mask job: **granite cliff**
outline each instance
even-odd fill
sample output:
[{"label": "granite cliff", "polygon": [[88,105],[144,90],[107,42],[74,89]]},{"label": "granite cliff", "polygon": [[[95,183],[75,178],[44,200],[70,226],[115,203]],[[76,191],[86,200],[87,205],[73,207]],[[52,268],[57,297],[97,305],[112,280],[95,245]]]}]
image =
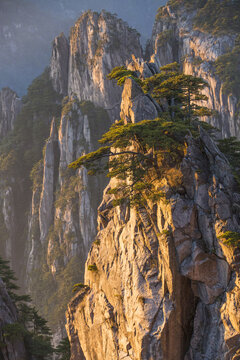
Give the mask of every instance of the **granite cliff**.
[{"label": "granite cliff", "polygon": [[61,338],[64,327],[64,313],[67,303],[72,295],[72,287],[83,275],[84,265],[90,246],[96,235],[97,208],[101,201],[103,189],[106,185],[106,180],[102,175],[96,179],[89,178],[85,170],[75,172],[68,169],[68,164],[76,158],[84,153],[97,148],[99,137],[119,115],[121,96],[121,89],[105,78],[112,68],[130,59],[133,53],[137,56],[143,55],[137,31],[115,16],[104,11],[99,14],[88,10],[76,23],[71,32],[69,40],[62,33],[54,40],[50,67],[29,86],[27,95],[22,99],[23,105],[20,109],[20,102],[15,93],[8,89],[2,89],[0,100],[0,126],[4,140],[1,144],[1,191],[0,201],[1,209],[0,216],[1,254],[10,260],[15,270],[19,275],[22,286],[31,293],[34,302]]},{"label": "granite cliff", "polygon": [[[228,247],[220,237],[228,231],[238,234],[240,230],[239,205],[239,197],[229,163],[205,130],[201,129],[199,138],[194,138],[190,135],[186,137],[186,151],[180,167],[180,178],[174,190],[169,179],[163,178],[160,182],[165,196],[158,202],[148,201],[146,205],[135,208],[125,204],[115,207],[111,190],[116,187],[118,180],[113,179],[105,189],[102,202],[98,210],[98,233],[89,253],[85,268],[84,285],[69,304],[67,312],[67,329],[72,351],[71,360],[80,359],[88,360],[107,359],[169,359],[235,359],[239,350],[239,317],[238,313],[239,285],[239,250],[237,246]],[[145,109],[147,119],[155,119],[158,110],[151,100],[132,79],[128,79],[125,83],[122,97],[121,116],[125,123],[136,123],[143,120],[142,113]]]},{"label": "granite cliff", "polygon": [[69,45],[63,33],[54,40],[52,61],[51,62],[51,76],[55,90],[61,94],[71,96],[75,94],[80,101],[86,100],[91,101],[96,105],[100,106],[107,109],[112,117],[118,116],[119,111],[121,91],[116,85],[110,82],[107,78],[108,73],[115,67],[125,63],[133,53],[140,58],[142,51],[139,39],[140,35],[137,31],[131,28],[124,22],[106,11],[99,13],[89,11],[83,14],[71,30]]},{"label": "granite cliff", "polygon": [[137,31],[115,16],[103,11],[99,14],[91,11],[85,12],[72,28],[69,40],[63,33],[54,39],[50,67],[31,85],[22,105],[14,92],[4,88],[0,93],[0,136],[5,138],[0,147],[0,229],[1,253],[10,260],[20,276],[22,286],[29,291],[42,315],[46,317],[55,333],[54,342],[58,343],[64,335],[64,312],[72,295],[72,285],[84,281],[83,288],[70,302],[67,312],[67,330],[71,344],[72,360],[149,359],[237,359],[239,348],[239,251],[237,246],[228,246],[221,237],[225,232],[240,233],[240,200],[228,161],[203,128],[198,138],[186,137],[186,152],[181,164],[181,185],[173,192],[167,179],[161,179],[165,197],[137,210],[123,205],[114,208],[109,191],[118,184],[113,179],[109,184],[102,174],[95,178],[89,176],[85,168],[74,170],[67,165],[84,154],[97,149],[98,140],[115,120],[121,118],[127,124],[158,117],[162,110],[152,97],[144,93],[133,79],[127,79],[123,90],[105,77],[116,66],[125,65],[143,79],[158,73],[160,66],[176,61],[181,63],[185,73],[202,77],[211,85],[205,90],[209,100],[208,106],[216,111],[212,117],[206,120],[220,129],[222,137],[233,135],[239,137],[238,96],[233,92],[225,93],[223,80],[216,74],[215,61],[236,48],[236,33],[216,35],[196,28],[194,24],[197,8],[176,7],[170,5],[159,10],[147,51],[148,63],[144,58]]},{"label": "granite cliff", "polygon": [[[160,66],[176,61],[182,64],[185,73],[201,77],[208,82],[209,88],[204,91],[208,97],[209,101],[208,107],[216,111],[216,115],[208,120],[212,125],[219,128],[223,137],[235,136],[239,138],[239,95],[231,91],[225,91],[223,81],[216,73],[216,60],[227,54],[230,54],[236,44],[237,31],[232,31],[228,26],[225,31],[214,32],[214,23],[210,31],[195,25],[195,20],[197,12],[206,4],[206,1],[201,2],[179,1],[179,7],[175,1],[169,1],[168,5],[159,9],[153,29],[152,38],[149,45],[148,52],[148,57],[154,62]],[[209,13],[204,13],[203,17],[209,18],[213,17],[214,7],[214,2],[211,2],[213,8],[209,9]],[[217,11],[218,2],[215,3],[215,11]],[[238,77],[238,65],[235,70]],[[226,7],[225,13],[227,13],[228,4]],[[225,19],[222,19],[223,25]],[[234,62],[231,67],[234,68]],[[232,17],[234,11],[232,9]]]},{"label": "granite cliff", "polygon": [[[31,208],[28,221],[28,237],[25,254],[26,260],[26,285],[29,289],[34,301],[48,320],[52,327],[62,329],[64,321],[63,314],[72,292],[72,285],[83,278],[84,264],[90,247],[96,235],[97,209],[101,201],[103,190],[107,183],[103,176],[94,179],[88,176],[85,169],[74,171],[68,170],[68,164],[84,153],[97,149],[99,136],[106,131],[119,112],[121,97],[121,89],[105,77],[115,65],[119,65],[129,59],[133,52],[137,57],[142,54],[138,33],[117,17],[104,11],[100,14],[89,11],[80,18],[72,29],[69,42],[63,33],[54,40],[49,74],[54,90],[62,99],[61,112],[59,117],[52,120],[50,135],[45,145],[43,159],[39,161],[34,170],[33,179],[34,183]],[[39,299],[41,291],[46,293]]]}]

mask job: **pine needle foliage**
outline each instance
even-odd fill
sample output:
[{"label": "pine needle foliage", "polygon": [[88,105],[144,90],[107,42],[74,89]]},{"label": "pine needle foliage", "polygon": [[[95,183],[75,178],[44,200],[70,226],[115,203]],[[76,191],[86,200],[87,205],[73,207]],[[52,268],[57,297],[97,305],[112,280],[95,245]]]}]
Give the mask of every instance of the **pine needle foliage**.
[{"label": "pine needle foliage", "polygon": [[[216,73],[220,78],[223,82],[223,91],[227,94],[232,94],[236,96],[240,99],[240,84],[239,80],[240,76],[240,34],[235,41],[235,45],[232,51],[228,52],[217,59],[214,64],[216,69]],[[238,106],[240,107],[240,100]]]},{"label": "pine needle foliage", "polygon": [[[208,85],[202,79],[182,74],[177,63],[173,63],[162,67],[160,73],[140,81],[143,92],[154,98],[160,106],[162,111],[159,117],[153,120],[146,120],[136,123],[125,123],[121,120],[112,125],[99,141],[101,146],[98,150],[84,155],[68,166],[72,168],[86,167],[91,175],[108,170],[108,177],[118,179],[118,186],[108,191],[116,197],[112,205],[117,205],[126,202],[134,206],[138,206],[144,203],[147,199],[156,200],[164,196],[160,184],[162,178],[169,177],[173,169],[178,169],[185,152],[185,136],[190,133],[194,136],[198,136],[199,117],[210,115],[212,111],[196,103],[207,99],[201,92]],[[132,77],[132,72],[129,76],[124,67],[113,68],[109,78],[117,80],[120,86],[128,77]],[[204,127],[208,125],[203,123]]]},{"label": "pine needle foliage", "polygon": [[56,350],[56,354],[60,356],[58,360],[70,360],[71,354],[70,344],[68,339],[67,337],[63,339],[62,339],[58,346],[57,346]]},{"label": "pine needle foliage", "polygon": [[131,78],[136,81],[139,85],[142,85],[142,82],[138,77],[137,73],[134,71],[129,70],[124,66],[118,66],[114,68],[113,69],[108,75],[107,78],[111,80],[117,80],[117,85],[121,86],[124,85],[125,81],[127,78]]},{"label": "pine needle foliage", "polygon": [[[9,295],[15,304],[17,309],[18,321],[14,323],[3,325],[3,338],[10,341],[13,340],[20,339],[24,341],[29,358],[33,358],[37,360],[48,360],[54,352],[54,350],[51,344],[51,332],[47,324],[47,321],[39,315],[37,309],[31,305],[31,298],[27,295],[19,296],[16,292],[19,288],[15,283],[17,280],[14,273],[11,269],[8,261],[3,259],[0,256],[0,276],[4,283]],[[6,346],[3,341],[0,346]]]},{"label": "pine needle foliage", "polygon": [[213,112],[198,102],[203,102],[207,100],[206,96],[202,94],[202,90],[208,86],[207,82],[200,78],[184,74],[180,70],[179,64],[175,62],[162,67],[160,73],[146,79],[143,83],[143,88],[144,92],[150,94],[160,105],[163,112],[168,112],[172,119],[177,117],[181,119],[188,119],[189,121],[202,116],[211,116]]},{"label": "pine needle foliage", "polygon": [[223,243],[228,246],[231,247],[240,247],[240,233],[231,231],[227,231],[219,237],[219,239],[223,239]]}]

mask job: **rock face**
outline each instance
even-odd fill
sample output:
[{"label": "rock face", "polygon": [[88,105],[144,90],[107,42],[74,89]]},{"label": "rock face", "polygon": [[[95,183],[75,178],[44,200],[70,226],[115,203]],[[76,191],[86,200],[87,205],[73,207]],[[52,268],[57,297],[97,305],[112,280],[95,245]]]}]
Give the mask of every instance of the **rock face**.
[{"label": "rock face", "polygon": [[[148,202],[146,206],[137,209],[122,205],[114,208],[112,204],[113,196],[107,191],[116,187],[116,180],[112,179],[104,192],[103,200],[98,210],[98,234],[89,253],[85,268],[85,288],[79,291],[68,306],[67,315],[67,328],[72,350],[71,360],[130,359],[155,360],[232,359],[240,347],[239,316],[237,312],[239,294],[239,249],[228,247],[218,238],[227,231],[240,232],[239,200],[240,195],[234,192],[234,181],[228,162],[205,131],[201,130],[199,139],[194,139],[189,136],[186,140],[188,144],[186,154],[181,164],[182,185],[174,193],[165,178],[161,181],[166,197],[155,203]],[[135,88],[130,79],[125,85],[123,93],[122,112],[128,121],[141,121],[141,114],[130,118],[124,104],[132,102],[133,109],[138,101],[143,102],[145,95],[138,92],[137,101],[129,90]]]},{"label": "rock face", "polygon": [[[38,304],[38,296],[35,290],[40,283],[43,289],[49,289],[49,285],[44,279],[53,279],[53,285],[64,281],[64,276],[70,276],[68,297],[71,297],[73,283],[81,280],[85,261],[91,244],[96,236],[97,220],[97,209],[102,199],[103,190],[106,185],[105,177],[90,178],[84,169],[74,171],[69,169],[68,165],[86,152],[96,149],[98,145],[98,140],[119,113],[122,89],[112,81],[108,80],[106,76],[114,66],[122,65],[130,61],[132,55],[141,56],[142,52],[138,33],[117,17],[104,11],[100,14],[89,11],[81,16],[72,29],[69,40],[62,34],[54,39],[50,69],[50,77],[55,91],[63,97],[62,112],[59,126],[57,120],[53,121],[50,136],[46,143],[43,160],[36,165],[35,170],[32,202],[28,222],[26,252],[26,281],[28,288],[39,308],[43,305]],[[52,327],[62,327],[63,316],[58,322],[49,320]],[[52,295],[52,302],[59,304],[52,293],[48,298]],[[62,309],[64,309],[62,302],[65,297],[59,295]]]},{"label": "rock face", "polygon": [[[69,99],[63,108],[59,129],[57,128],[55,119],[53,119],[49,138],[46,144],[43,161],[39,162],[35,177],[31,209],[28,228],[28,243],[26,248],[27,268],[27,275],[26,284],[37,306],[41,307],[39,300],[39,295],[36,290],[40,283],[46,293],[43,297],[51,304],[45,311],[44,316],[49,318],[51,328],[58,329],[61,334],[64,328],[64,312],[54,313],[56,309],[65,307],[66,297],[70,298],[72,293],[72,287],[77,281],[81,281],[84,265],[90,246],[96,235],[97,208],[100,203],[103,190],[106,184],[105,178],[101,177],[89,179],[86,169],[74,170],[68,168],[69,164],[84,153],[96,149],[97,145],[95,130],[99,134],[106,131],[110,124],[107,112],[94,106],[91,102],[81,105],[76,97]],[[66,294],[57,299],[59,288],[65,286],[66,276],[68,280]],[[51,279],[52,283],[51,289],[46,279]],[[55,306],[55,310],[51,311],[51,306]]]},{"label": "rock face", "polygon": [[1,216],[2,220],[1,239],[1,250],[4,254],[6,258],[10,259],[11,262],[13,262],[15,257],[13,253],[14,244],[15,236],[15,220],[16,220],[14,208],[14,198],[12,188],[11,186],[6,186],[1,192],[0,198],[1,210],[2,211]]},{"label": "rock face", "polygon": [[[82,15],[71,30],[69,47],[69,51],[67,50],[67,41],[63,35],[55,39],[53,49],[51,64],[51,74],[55,89],[68,96],[76,95],[80,101],[85,100],[90,100],[95,104],[109,110],[110,116],[114,117],[119,115],[119,109],[121,94],[121,88],[106,78],[107,74],[116,66],[123,65],[133,54],[141,58],[142,51],[137,31],[131,28],[124,22],[113,15],[104,11],[99,14],[95,12],[89,11]],[[69,60],[67,57],[69,52]]]},{"label": "rock face", "polygon": [[50,70],[50,76],[52,80],[53,86],[56,92],[66,96],[68,91],[68,76],[69,54],[69,43],[64,34],[62,33],[57,37],[55,38],[53,43]]},{"label": "rock face", "polygon": [[0,337],[2,345],[1,344],[0,355],[1,359],[6,360],[27,360],[27,358],[23,340],[19,339],[7,340],[3,335],[3,327],[9,324],[13,324],[13,323],[17,322],[17,313],[16,308],[8,294],[1,278],[0,281],[0,309],[1,307],[0,314]]},{"label": "rock face", "polygon": [[210,87],[205,89],[205,94],[209,97],[208,106],[218,114],[210,119],[210,123],[220,129],[222,137],[231,136],[235,136],[240,137],[239,121],[239,117],[237,109],[237,103],[238,101],[234,95],[226,95],[223,90],[223,84],[215,73],[214,63],[220,56],[233,49],[235,42],[236,35],[214,36],[210,34],[202,32],[193,28],[193,20],[196,14],[196,10],[190,11],[183,8],[175,11],[169,6],[165,6],[157,18],[154,25],[149,53],[152,62],[160,66],[176,61],[183,64],[183,69],[186,74],[191,74],[195,76],[201,77],[207,81]]},{"label": "rock face", "polygon": [[45,151],[44,164],[43,183],[42,192],[40,200],[39,219],[40,233],[40,237],[41,243],[44,243],[49,230],[49,228],[53,221],[53,216],[52,218],[53,210],[54,194],[56,186],[57,180],[57,171],[59,160],[58,135],[57,128],[56,129],[55,118],[52,122],[50,136],[47,142]]},{"label": "rock face", "polygon": [[15,92],[8,88],[5,88],[0,91],[0,139],[7,135],[7,133],[13,130],[15,120],[16,120],[18,114],[19,114],[21,107],[21,101],[20,99]]},{"label": "rock face", "polygon": [[[94,179],[89,177],[85,169],[73,171],[67,165],[83,154],[97,148],[97,141],[119,114],[126,123],[156,118],[160,111],[158,105],[131,79],[126,80],[121,103],[121,88],[105,78],[113,67],[127,63],[128,68],[137,72],[142,78],[156,74],[160,65],[185,58],[183,71],[203,77],[211,84],[207,94],[210,98],[209,106],[219,111],[220,117],[211,119],[212,124],[219,126],[223,135],[238,135],[235,98],[223,95],[221,82],[213,73],[212,61],[226,51],[226,45],[233,47],[234,37],[215,37],[192,30],[192,13],[184,19],[181,13],[176,15],[167,7],[167,16],[158,20],[154,28],[152,43],[153,56],[150,64],[141,59],[142,51],[137,32],[115,16],[104,11],[100,14],[90,11],[82,15],[73,28],[69,40],[62,34],[54,40],[50,71],[53,86],[57,93],[64,96],[61,118],[53,120],[42,160],[34,166],[34,180],[25,247],[26,277],[29,290],[37,305],[56,330],[56,342],[63,334],[63,312],[67,297],[71,296],[73,283],[82,281],[85,260],[92,244],[85,268],[85,288],[76,295],[68,307],[67,327],[72,349],[72,360],[135,359],[151,360],[232,359],[239,348],[239,249],[226,246],[219,238],[226,231],[240,232],[240,196],[236,193],[228,162],[209,137],[202,129],[200,139],[187,138],[188,148],[181,166],[182,186],[173,193],[167,181],[163,180],[166,198],[138,210],[122,206],[114,208],[108,190],[116,186],[113,179],[101,197],[107,182],[101,177]],[[0,196],[0,215],[5,225],[0,230],[5,239],[5,253],[13,258],[13,239],[17,236],[15,207],[20,207],[19,198],[13,198],[11,187],[5,186]],[[9,89],[1,92],[0,114],[5,114],[0,122],[0,138],[12,129],[16,117],[19,101]],[[98,207],[101,202],[98,214],[98,235],[96,227]]]}]

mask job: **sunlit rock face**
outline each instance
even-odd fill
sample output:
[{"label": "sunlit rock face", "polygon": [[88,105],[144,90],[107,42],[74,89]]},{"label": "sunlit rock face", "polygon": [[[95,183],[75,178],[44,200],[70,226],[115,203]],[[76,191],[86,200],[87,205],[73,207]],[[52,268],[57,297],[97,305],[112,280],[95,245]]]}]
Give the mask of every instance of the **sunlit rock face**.
[{"label": "sunlit rock face", "polygon": [[[62,337],[66,336],[64,324],[64,311],[68,302],[72,295],[72,288],[75,283],[83,280],[84,265],[91,245],[95,238],[97,231],[97,208],[101,202],[103,190],[106,185],[106,180],[104,176],[92,177],[88,176],[86,168],[75,170],[67,168],[69,164],[85,153],[97,148],[97,135],[107,130],[111,123],[106,111],[94,106],[91,102],[80,104],[76,97],[68,99],[63,107],[60,124],[53,118],[50,134],[45,146],[43,159],[38,165],[33,188],[32,201],[28,222],[27,244],[25,253],[26,259],[26,287],[32,296],[35,304],[40,307],[43,301],[39,297],[38,285],[46,291],[42,296],[44,303],[48,302],[50,306],[45,309],[44,316],[49,319],[49,323],[53,330],[54,335],[53,342],[57,345]],[[64,295],[61,295],[60,291],[64,291]]]},{"label": "sunlit rock face", "polygon": [[[105,11],[99,13],[88,11],[81,16],[71,30],[69,46],[69,50],[67,41],[63,35],[55,39],[53,49],[51,64],[51,75],[55,89],[60,92],[69,96],[76,95],[80,101],[85,100],[90,100],[95,104],[108,110],[112,117],[119,115],[119,109],[121,94],[121,88],[117,86],[114,82],[108,80],[107,76],[113,67],[124,65],[126,61],[130,59],[132,54],[138,57],[142,56],[142,50],[137,31],[129,27],[128,24],[115,16]],[[67,56],[69,51],[69,57]]]},{"label": "sunlit rock face", "polygon": [[193,21],[196,14],[196,10],[192,11],[187,10],[183,7],[175,11],[169,6],[166,6],[162,12],[162,16],[158,16],[154,25],[150,48],[148,54],[152,62],[156,63],[159,67],[176,61],[183,64],[183,71],[187,74],[202,77],[210,85],[204,91],[208,98],[208,102],[207,106],[217,112],[210,120],[205,119],[221,131],[222,137],[231,136],[235,136],[240,137],[240,122],[237,107],[237,99],[233,94],[228,95],[223,92],[223,84],[215,72],[214,62],[222,55],[234,48],[236,35],[232,35],[214,36],[208,33],[204,33],[193,28]]},{"label": "sunlit rock face", "polygon": [[11,324],[16,323],[18,319],[17,314],[17,310],[10,297],[6,289],[2,279],[0,279],[0,336],[2,344],[0,352],[1,359],[6,360],[26,360],[28,359],[25,348],[23,340],[16,337],[14,338],[6,338],[3,333],[4,326]]},{"label": "sunlit rock face", "polygon": [[[187,150],[181,164],[182,185],[173,192],[166,178],[161,181],[167,198],[154,203],[150,201],[144,206],[137,209],[124,205],[114,207],[112,202],[115,196],[109,194],[109,190],[117,186],[117,180],[113,179],[105,189],[102,202],[98,210],[98,233],[89,253],[85,268],[84,288],[78,292],[69,305],[66,315],[67,319],[67,329],[72,351],[71,360],[136,359],[149,360],[232,359],[239,346],[239,316],[237,312],[239,294],[239,248],[234,248],[230,256],[229,249],[219,239],[220,235],[227,231],[240,232],[239,202],[240,197],[235,191],[234,181],[228,161],[205,131],[201,130],[199,139],[187,138]],[[137,111],[139,103],[144,104],[146,95],[129,79],[124,86],[122,102],[122,117],[125,123],[141,121],[141,114]],[[152,117],[156,116],[152,107]]]},{"label": "sunlit rock face", "polygon": [[1,139],[5,136],[12,130],[13,130],[15,121],[20,111],[21,107],[21,101],[17,94],[9,88],[5,88],[0,91],[0,139]]}]

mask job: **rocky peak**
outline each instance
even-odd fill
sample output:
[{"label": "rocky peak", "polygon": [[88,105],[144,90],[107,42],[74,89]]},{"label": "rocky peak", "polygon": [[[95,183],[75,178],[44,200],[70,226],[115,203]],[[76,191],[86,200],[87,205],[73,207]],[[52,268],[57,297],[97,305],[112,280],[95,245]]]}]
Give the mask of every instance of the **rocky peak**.
[{"label": "rocky peak", "polygon": [[[134,80],[128,77],[125,82],[124,87],[122,94],[121,110],[120,114],[120,118],[126,123],[130,122],[135,123],[135,122],[147,119],[155,119],[161,111],[160,106],[156,102],[151,96],[145,94],[139,84]],[[133,55],[131,61],[127,65],[127,69],[131,70],[136,72],[137,76],[142,79],[152,76],[159,71],[158,67],[153,63],[145,61],[141,58],[137,58]]]},{"label": "rocky peak", "polygon": [[[121,89],[113,82],[108,80],[106,77],[113,67],[121,65],[131,58],[132,53],[141,58],[142,50],[139,38],[140,36],[137,31],[129,27],[126,22],[105,11],[99,13],[88,11],[83,14],[76,23],[71,30],[70,39],[70,46],[64,36],[57,37],[54,42],[51,64],[51,75],[55,89],[64,94],[68,82],[68,96],[76,95],[80,101],[85,100],[89,100],[97,105],[108,109],[109,113],[113,118],[118,115],[119,111],[121,93]],[[69,52],[69,61],[68,58],[68,50]]]},{"label": "rocky peak", "polygon": [[53,221],[53,210],[54,194],[57,182],[57,171],[59,160],[59,152],[58,135],[58,131],[56,126],[55,119],[53,119],[51,125],[50,136],[46,144],[44,160],[43,186],[40,202],[39,216],[40,234],[41,243],[45,243],[44,242],[48,233],[49,228]]},{"label": "rocky peak", "polygon": [[0,138],[6,136],[9,131],[13,130],[15,121],[21,109],[21,101],[20,99],[14,91],[9,88],[3,88],[0,92]]},{"label": "rocky peak", "polygon": [[125,82],[124,89],[122,95],[121,111],[120,116],[124,121],[126,123],[130,122],[134,123],[142,120],[149,119],[155,119],[158,115],[158,108],[153,99],[147,95],[145,95],[140,86],[132,79],[128,78]]},{"label": "rocky peak", "polygon": [[69,54],[69,43],[64,34],[62,33],[54,39],[52,49],[52,54],[50,68],[50,75],[54,89],[58,93],[66,96],[68,92],[68,76]]},{"label": "rocky peak", "polygon": [[[115,359],[193,360],[199,358],[218,359],[232,358],[239,346],[239,318],[236,301],[239,297],[239,248],[232,248],[232,257],[229,249],[220,238],[227,231],[240,232],[239,197],[235,191],[235,186],[229,163],[206,132],[201,129],[199,138],[195,139],[189,135],[186,139],[188,146],[180,167],[181,185],[175,185],[177,190],[173,191],[167,179],[162,179],[162,187],[166,197],[153,203],[149,200],[147,204],[136,209],[125,204],[115,207],[112,202],[114,198],[110,190],[117,187],[118,180],[112,179],[104,192],[103,200],[98,210],[98,233],[89,253],[85,268],[84,285],[70,303],[67,312],[67,328],[72,350],[71,360],[79,359],[90,360]],[[142,120],[142,113],[137,111],[129,115],[129,108],[134,108],[136,98],[144,100],[145,95],[132,79],[127,79],[124,86],[122,104],[122,112],[127,118],[128,123]],[[124,103],[128,103],[129,107],[125,107]]]},{"label": "rocky peak", "polygon": [[177,7],[177,10],[170,6],[166,6],[159,9],[153,29],[151,44],[148,50],[148,54],[151,61],[160,67],[175,61],[182,63],[183,69],[185,73],[200,77],[207,81],[209,85],[204,91],[208,99],[208,107],[214,110],[216,115],[208,119],[210,123],[220,129],[222,137],[231,136],[235,136],[240,137],[239,126],[239,118],[237,108],[237,100],[234,94],[225,92],[223,88],[223,83],[220,78],[216,75],[215,62],[221,55],[225,54],[233,49],[235,42],[236,34],[231,34],[227,35],[223,34],[217,35],[203,31],[194,27],[194,19],[196,15],[196,8],[188,9],[184,6]]}]

